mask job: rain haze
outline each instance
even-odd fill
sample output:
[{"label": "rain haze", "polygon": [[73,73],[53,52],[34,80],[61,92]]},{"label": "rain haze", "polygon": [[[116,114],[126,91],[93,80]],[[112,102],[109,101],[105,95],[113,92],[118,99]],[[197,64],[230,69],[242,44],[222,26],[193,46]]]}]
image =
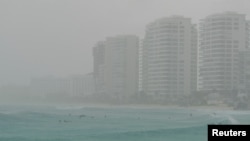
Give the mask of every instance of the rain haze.
[{"label": "rain haze", "polygon": [[[197,70],[205,70],[199,67],[198,58],[203,56],[197,52],[203,43],[198,43],[199,36],[202,32],[200,26],[201,20],[213,14],[227,12],[238,13],[243,16],[242,22],[246,24],[250,13],[248,6],[250,2],[246,0],[236,1],[232,0],[149,0],[60,0],[0,0],[0,65],[1,69],[0,78],[0,98],[5,102],[14,102],[38,99],[42,101],[48,100],[66,102],[71,98],[71,102],[78,101],[79,103],[96,100],[108,103],[137,103],[151,103],[173,104],[175,100],[182,104],[184,98],[201,92],[197,90],[214,90],[213,93],[220,88],[209,82],[205,82],[207,76],[207,74],[200,75]],[[162,32],[172,36],[164,36],[156,29],[168,27],[168,24],[164,25],[156,24],[163,22],[165,18],[171,25],[171,21],[185,22],[185,32],[172,29]],[[247,43],[245,31],[230,34],[238,36],[242,47]],[[174,62],[173,58],[178,58],[181,68],[174,64],[152,67],[155,63]],[[238,87],[235,82],[221,80],[225,84],[225,89]],[[176,48],[182,51],[171,58],[166,55],[176,53]],[[173,71],[171,75],[167,76],[167,70]],[[168,48],[173,50],[164,54]],[[220,76],[221,79],[228,78],[228,76]],[[150,40],[153,36],[158,38]],[[205,83],[209,85],[206,89]],[[172,35],[173,31],[177,36]],[[181,49],[185,46],[185,51]],[[186,104],[191,102],[186,100]],[[173,75],[178,77],[172,78]],[[165,41],[169,41],[166,45]],[[156,99],[161,99],[161,102]]]},{"label": "rain haze", "polygon": [[[209,141],[210,127],[216,127],[212,134],[213,138],[219,136],[219,140],[223,140],[223,134],[229,139],[233,135],[235,140],[242,135],[245,140],[245,127],[249,130],[250,114],[250,0],[0,0],[0,141],[81,141],[183,141],[187,140],[194,141]],[[224,125],[247,125],[243,127],[231,126],[224,127]]]},{"label": "rain haze", "polygon": [[194,23],[198,23],[199,19],[203,18],[210,14],[226,11],[234,11],[246,14],[250,13],[248,6],[250,3],[248,0],[166,0],[76,0],[24,0],[20,1],[16,0],[0,0],[0,7],[0,62],[1,69],[0,78],[0,85],[17,84],[28,84],[32,77],[47,76],[47,75],[64,76],[75,74],[83,74],[92,72],[93,66],[92,48],[96,42],[103,40],[107,37],[123,34],[137,34],[140,38],[144,36],[145,26],[156,19],[173,15],[181,15],[192,18]]}]

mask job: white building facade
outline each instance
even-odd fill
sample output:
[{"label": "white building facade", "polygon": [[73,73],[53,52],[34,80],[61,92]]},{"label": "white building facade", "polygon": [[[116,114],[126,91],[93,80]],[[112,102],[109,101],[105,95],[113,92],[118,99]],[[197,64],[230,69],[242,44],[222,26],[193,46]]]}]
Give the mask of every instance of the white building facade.
[{"label": "white building facade", "polygon": [[168,17],[157,20],[147,25],[144,39],[143,43],[142,56],[142,88],[143,92],[149,95],[164,97],[168,98],[172,96],[176,97],[190,94],[197,89],[197,34],[196,25],[192,24],[191,19],[180,16],[171,16],[173,17]]},{"label": "white building facade", "polygon": [[95,88],[94,81],[93,73],[88,73],[90,74],[82,75],[78,75],[72,76],[69,78],[70,84],[70,96],[73,97],[88,97],[92,96],[95,92]]},{"label": "white building facade", "polygon": [[95,92],[93,75],[91,72],[90,74],[82,75],[77,75],[63,78],[50,76],[38,78],[33,78],[30,83],[31,93],[36,96],[42,98],[56,98],[60,99],[61,97],[68,98],[73,98],[82,97],[82,98],[90,96]]},{"label": "white building facade", "polygon": [[101,97],[99,96],[104,96],[104,78],[105,56],[105,41],[99,41],[93,48],[93,73],[95,89],[95,95]]},{"label": "white building facade", "polygon": [[107,95],[113,98],[122,99],[127,98],[131,96],[136,94],[138,90],[138,55],[139,39],[137,36],[133,35],[117,35],[119,36],[110,37],[106,38],[105,44],[105,48],[104,71],[104,87],[106,95]]},{"label": "white building facade", "polygon": [[229,90],[238,89],[239,83],[239,52],[244,51],[249,45],[249,27],[244,14],[240,14],[233,12],[225,12],[211,15],[202,20],[200,26],[199,61],[199,90]]}]

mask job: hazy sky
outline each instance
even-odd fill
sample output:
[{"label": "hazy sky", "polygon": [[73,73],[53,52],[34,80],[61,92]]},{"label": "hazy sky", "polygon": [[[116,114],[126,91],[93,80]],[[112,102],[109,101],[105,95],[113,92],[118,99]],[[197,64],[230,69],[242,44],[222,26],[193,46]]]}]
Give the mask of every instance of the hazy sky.
[{"label": "hazy sky", "polygon": [[103,40],[108,36],[114,36],[118,34],[136,34],[141,37],[143,36],[146,24],[153,21],[158,18],[174,15],[181,15],[192,18],[195,23],[200,19],[210,14],[226,11],[236,11],[250,16],[250,0],[0,0],[0,85],[13,83],[22,84],[20,83],[28,84],[30,78],[32,77],[48,75],[63,76],[74,74],[84,74],[92,71],[92,48],[97,41]]}]

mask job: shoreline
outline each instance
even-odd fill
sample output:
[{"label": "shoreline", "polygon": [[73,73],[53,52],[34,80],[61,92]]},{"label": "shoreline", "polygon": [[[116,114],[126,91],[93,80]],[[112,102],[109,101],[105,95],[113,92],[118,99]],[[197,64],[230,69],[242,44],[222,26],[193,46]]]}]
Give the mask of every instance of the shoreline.
[{"label": "shoreline", "polygon": [[[107,104],[103,104],[85,103],[86,104],[80,103],[69,103],[65,104],[59,103],[52,103],[54,104],[49,103],[37,104],[39,103],[34,104],[30,103],[20,104],[1,104],[1,106],[15,106],[34,107],[54,107],[60,109],[73,109],[92,108],[120,108],[141,109],[178,109],[197,110],[205,110],[224,111],[242,111],[240,110],[234,110],[233,107],[225,106],[227,105],[211,106],[207,105],[203,106],[186,106],[170,105],[166,105],[148,104]],[[249,109],[247,110],[243,110],[246,111],[250,111]]]},{"label": "shoreline", "polygon": [[[234,110],[233,107],[225,106],[226,105],[216,106],[208,106],[210,105],[202,106],[189,106],[183,107],[185,106],[171,105],[160,105],[154,104],[156,105],[138,104],[120,104],[122,105],[114,104],[79,104],[75,103],[73,104],[60,104],[44,105],[45,106],[49,106],[65,108],[69,109],[73,108],[71,109],[91,108],[119,108],[140,109],[163,109],[161,110],[168,109],[181,109],[186,110],[184,109],[191,110],[207,110],[224,111],[222,110],[231,111],[241,111],[239,110]],[[39,105],[42,106],[44,106],[43,105]]]}]

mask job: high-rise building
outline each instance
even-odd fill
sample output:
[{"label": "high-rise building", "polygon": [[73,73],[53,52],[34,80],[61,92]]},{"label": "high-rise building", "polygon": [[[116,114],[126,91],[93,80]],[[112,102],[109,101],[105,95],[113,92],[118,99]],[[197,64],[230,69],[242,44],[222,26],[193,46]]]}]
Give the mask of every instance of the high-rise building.
[{"label": "high-rise building", "polygon": [[240,14],[233,12],[225,12],[211,15],[206,17],[205,19],[201,20],[200,29],[199,59],[199,90],[214,90],[218,91],[225,90],[231,90],[238,89],[239,83],[239,52],[244,50],[248,47],[249,43],[249,34],[248,24],[245,18],[245,14]]},{"label": "high-rise building", "polygon": [[191,19],[180,16],[173,16],[159,19],[147,25],[144,39],[143,43],[142,56],[142,91],[148,95],[152,95],[167,98],[188,95],[197,89],[197,34],[196,25],[192,24]]},{"label": "high-rise building", "polygon": [[138,92],[141,92],[142,90],[142,63],[143,57],[142,59],[143,52],[142,54],[143,50],[142,51],[143,47],[143,39],[141,39],[139,44],[138,57],[138,68],[139,72],[138,75]]},{"label": "high-rise building", "polygon": [[127,98],[137,93],[138,89],[138,56],[139,38],[134,35],[120,35],[113,37],[107,37],[105,41],[97,43],[93,49],[94,65],[94,72],[93,74],[95,79],[96,93],[99,94],[98,97],[103,99],[104,97],[121,99],[123,98]]},{"label": "high-rise building", "polygon": [[103,94],[104,94],[104,68],[105,52],[105,43],[103,40],[102,42],[98,42],[93,48],[93,73],[95,88],[95,94],[99,95],[99,96]]},{"label": "high-rise building", "polygon": [[250,95],[250,49],[248,49],[244,51],[241,51],[239,57],[240,55],[239,60],[239,87],[238,87],[240,92],[248,94],[249,97]]},{"label": "high-rise building", "polygon": [[106,38],[105,45],[105,49],[104,70],[104,85],[105,93],[110,96],[114,98],[122,99],[123,98],[127,98],[132,95],[136,94],[138,90],[138,55],[139,39],[137,36],[133,35],[118,35],[118,36]]}]

